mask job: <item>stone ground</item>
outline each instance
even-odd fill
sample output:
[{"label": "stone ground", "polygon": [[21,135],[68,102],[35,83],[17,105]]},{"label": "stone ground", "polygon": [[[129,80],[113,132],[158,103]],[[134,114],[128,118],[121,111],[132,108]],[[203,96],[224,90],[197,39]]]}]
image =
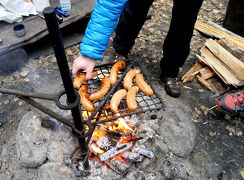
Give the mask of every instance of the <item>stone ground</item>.
[{"label": "stone ground", "polygon": [[[152,75],[150,78],[153,85],[160,94],[166,105],[165,111],[158,112],[159,116],[160,114],[158,136],[153,139],[158,146],[152,148],[156,156],[155,160],[145,162],[138,166],[136,171],[130,173],[125,177],[120,179],[155,179],[241,179],[240,172],[244,171],[244,157],[243,153],[244,143],[243,133],[244,129],[244,124],[239,117],[229,115],[216,109],[210,112],[206,110],[213,106],[218,95],[208,92],[195,82],[184,84],[190,88],[183,88],[183,92],[181,97],[177,99],[172,98],[166,95],[163,86],[158,77],[159,73],[159,61],[162,55],[161,47],[169,26],[172,3],[172,0],[156,0],[152,7],[152,19],[148,20],[142,30],[132,51],[130,56],[139,59],[141,63]],[[55,179],[74,179],[74,175],[67,167],[60,163],[67,161],[66,156],[60,157],[55,154],[55,143],[51,145],[46,145],[50,137],[47,131],[38,129],[38,120],[40,113],[36,110],[14,96],[0,94],[0,140],[1,146],[0,150],[1,154],[0,167],[0,179],[49,179],[52,172],[59,170],[59,176]],[[30,58],[22,68],[4,75],[2,70],[1,81],[1,87],[31,91],[50,93],[55,93],[60,90],[62,86],[56,63],[54,56],[50,52],[50,48],[37,45],[29,54]],[[208,0],[204,2],[198,18],[206,22],[209,20],[222,24],[227,4],[227,0]],[[22,151],[28,151],[29,143],[24,141],[24,134],[32,130],[38,132],[32,140],[35,145],[45,147],[42,151],[47,154],[39,155],[31,156],[39,158],[37,163],[20,153],[22,147]],[[59,124],[56,135],[51,135],[51,139],[56,142],[57,146],[67,155],[74,149],[66,144],[68,142],[73,143],[69,135],[69,131],[59,131],[66,128]],[[205,37],[195,31],[191,45],[191,52],[180,76],[195,62],[195,55],[204,43]],[[70,67],[72,64],[72,60],[78,56],[78,45],[71,46],[78,39],[70,38],[74,40],[68,40],[67,46],[70,46],[67,52]],[[110,43],[107,51],[104,57],[104,62],[109,62],[113,51]],[[53,104],[44,102],[47,106],[56,110]],[[21,164],[26,166],[27,161],[32,168],[24,168]],[[44,163],[49,161],[38,169],[39,163]],[[37,136],[43,133],[49,137]],[[23,131],[22,127],[26,129],[28,127],[29,131]],[[73,37],[81,38],[76,33]],[[15,150],[18,146],[18,152]],[[86,177],[81,179],[90,179]],[[27,123],[29,119],[31,123]]]}]

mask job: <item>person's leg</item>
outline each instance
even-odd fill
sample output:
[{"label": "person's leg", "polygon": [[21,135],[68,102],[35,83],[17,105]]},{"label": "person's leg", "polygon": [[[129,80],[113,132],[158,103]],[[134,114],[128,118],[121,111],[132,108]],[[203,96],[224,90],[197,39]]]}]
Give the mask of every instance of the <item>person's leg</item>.
[{"label": "person's leg", "polygon": [[125,56],[127,56],[133,46],[135,42],[135,40],[145,21],[147,16],[148,11],[150,7],[153,2],[153,0],[128,0],[128,1],[120,17],[116,30],[116,35],[114,39],[113,40],[113,45],[116,52],[118,54]]},{"label": "person's leg", "polygon": [[163,50],[163,57],[160,64],[161,68],[161,77],[177,77],[179,72],[179,67],[183,66],[189,54],[190,48],[190,43],[193,33],[194,27],[200,7],[201,7],[203,0],[174,0],[174,3],[172,13],[172,17],[169,31],[164,41]]},{"label": "person's leg", "polygon": [[193,33],[194,25],[196,21],[199,10],[202,4],[203,0],[174,0],[174,3],[172,13],[172,17],[169,31],[164,41],[163,50],[163,57],[160,63],[161,71],[161,79],[165,84],[165,89],[168,94],[173,97],[179,97],[181,92],[181,88],[179,83],[176,78],[179,72],[179,68],[184,64],[190,51],[190,43]]}]

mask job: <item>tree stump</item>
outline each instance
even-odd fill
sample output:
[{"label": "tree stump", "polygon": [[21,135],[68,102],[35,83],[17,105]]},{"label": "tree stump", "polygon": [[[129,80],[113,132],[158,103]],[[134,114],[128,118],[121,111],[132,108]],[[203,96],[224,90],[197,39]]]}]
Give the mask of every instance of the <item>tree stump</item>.
[{"label": "tree stump", "polygon": [[229,30],[244,37],[244,0],[230,0],[228,5],[226,14],[224,22],[224,27]]}]

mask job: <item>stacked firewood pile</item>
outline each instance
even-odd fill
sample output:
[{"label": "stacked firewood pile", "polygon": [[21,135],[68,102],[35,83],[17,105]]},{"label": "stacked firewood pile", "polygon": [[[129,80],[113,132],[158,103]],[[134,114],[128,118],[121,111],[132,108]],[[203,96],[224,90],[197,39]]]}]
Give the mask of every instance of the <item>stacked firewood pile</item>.
[{"label": "stacked firewood pile", "polygon": [[236,87],[244,85],[244,38],[241,37],[213,23],[207,24],[200,21],[197,21],[195,28],[201,32],[215,38],[215,40],[211,39],[207,39],[204,46],[200,50],[200,55],[197,55],[197,61],[192,67],[182,78],[183,83],[196,79],[197,81],[209,90],[216,93],[215,85],[209,81],[210,78],[218,76],[226,85],[230,85]]}]

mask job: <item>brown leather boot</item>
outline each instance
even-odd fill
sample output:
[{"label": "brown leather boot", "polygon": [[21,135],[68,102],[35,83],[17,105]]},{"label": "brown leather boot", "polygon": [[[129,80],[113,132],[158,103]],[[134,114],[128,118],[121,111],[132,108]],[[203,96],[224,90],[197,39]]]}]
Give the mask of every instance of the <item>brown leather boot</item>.
[{"label": "brown leather boot", "polygon": [[167,77],[169,78],[164,77],[162,78],[161,79],[165,85],[165,87],[166,93],[172,97],[177,98],[180,96],[181,92],[181,87],[179,81],[178,82],[177,78],[173,78]]}]

